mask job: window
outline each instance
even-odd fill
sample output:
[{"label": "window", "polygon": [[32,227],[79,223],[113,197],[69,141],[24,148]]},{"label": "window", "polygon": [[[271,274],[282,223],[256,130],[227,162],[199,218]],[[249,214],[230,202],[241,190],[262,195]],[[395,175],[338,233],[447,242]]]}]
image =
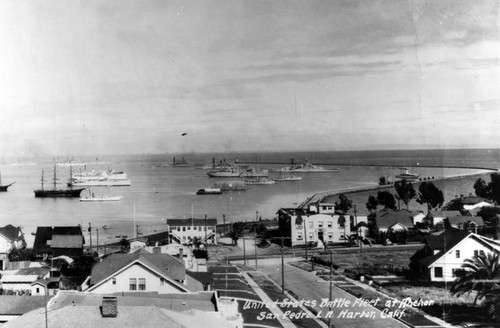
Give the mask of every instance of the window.
[{"label": "window", "polygon": [[112,278],[112,284],[115,285],[116,285],[116,278]]},{"label": "window", "polygon": [[484,256],[485,254],[483,250],[474,250],[474,256],[476,257],[480,255]]},{"label": "window", "polygon": [[302,225],[296,225],[296,230],[302,230]]},{"label": "window", "polygon": [[187,230],[191,230],[191,227],[189,226],[188,225]]},{"label": "window", "polygon": [[186,227],[182,227],[182,231],[185,232],[186,231]]},{"label": "window", "polygon": [[434,270],[434,274],[436,278],[442,278],[443,276],[443,268],[441,267],[435,267]]},{"label": "window", "polygon": [[138,281],[139,282],[138,289],[142,291],[145,291],[146,289],[146,279],[144,278],[139,278]]},{"label": "window", "polygon": [[328,234],[328,239],[332,240],[333,238],[333,234],[331,233]]},{"label": "window", "polygon": [[137,286],[136,282],[137,284],[136,278],[130,278],[129,281],[129,290],[133,291],[137,290]]},{"label": "window", "polygon": [[456,250],[455,254],[456,252],[456,258],[460,258],[460,250]]},{"label": "window", "polygon": [[40,291],[40,290],[37,286],[36,291],[37,295]]},{"label": "window", "polygon": [[313,239],[313,234],[312,233],[308,233],[308,237],[310,241],[311,240]]},{"label": "window", "polygon": [[297,236],[297,240],[302,240],[303,238],[302,233],[298,233]]},{"label": "window", "polygon": [[318,226],[319,228],[323,228],[323,221],[319,221],[318,224]]},{"label": "window", "polygon": [[333,221],[329,221],[328,220],[327,225],[328,228],[332,228],[333,224]]}]

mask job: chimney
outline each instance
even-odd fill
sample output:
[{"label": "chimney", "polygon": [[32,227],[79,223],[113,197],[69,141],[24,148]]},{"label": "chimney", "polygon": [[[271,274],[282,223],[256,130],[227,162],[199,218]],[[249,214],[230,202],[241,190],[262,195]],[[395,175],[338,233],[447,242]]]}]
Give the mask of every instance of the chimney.
[{"label": "chimney", "polygon": [[161,254],[161,247],[153,247],[153,254]]},{"label": "chimney", "polygon": [[117,297],[103,297],[102,301],[102,305],[101,309],[102,317],[117,317],[118,312],[117,309]]}]

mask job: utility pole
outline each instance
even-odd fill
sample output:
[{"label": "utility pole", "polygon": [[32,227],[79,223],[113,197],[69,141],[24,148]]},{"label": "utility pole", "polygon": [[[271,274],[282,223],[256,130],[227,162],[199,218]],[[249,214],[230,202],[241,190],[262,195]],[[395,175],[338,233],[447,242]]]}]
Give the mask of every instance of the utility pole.
[{"label": "utility pole", "polygon": [[225,218],[225,214],[223,214],[223,232],[224,230],[223,236],[225,236],[226,232],[226,227]]},{"label": "utility pole", "polygon": [[99,247],[99,239],[98,228],[96,228],[96,235],[97,233],[96,239],[97,237],[96,246],[96,250],[98,253]]},{"label": "utility pole", "polygon": [[246,237],[242,236],[243,243],[243,247],[244,263],[245,267],[247,263],[246,258],[246,251],[245,242],[245,238]]},{"label": "utility pole", "polygon": [[256,270],[258,265],[257,262],[257,231],[258,213],[260,212],[256,211],[256,221],[254,227],[254,243],[255,261],[255,268]]},{"label": "utility pole", "polygon": [[[330,249],[329,253],[330,257],[330,270],[328,282],[329,284],[329,313],[332,313],[332,295],[333,275],[333,253]],[[328,327],[332,327],[332,323],[331,320],[332,316],[331,315],[329,316]],[[321,282],[323,283],[327,281],[321,280],[316,282]]]},{"label": "utility pole", "polygon": [[89,227],[88,229],[90,237],[90,253],[92,256],[92,235],[91,228],[91,224],[89,221]]},{"label": "utility pole", "polygon": [[360,253],[362,253],[362,239],[360,235],[360,227],[358,225],[357,216],[356,205],[353,206],[354,210],[355,220],[357,236],[357,240],[359,244]]},{"label": "utility pole", "polygon": [[205,214],[204,222],[205,238],[205,249],[207,252],[208,255],[207,244],[208,246],[207,233],[207,215]]},{"label": "utility pole", "polygon": [[276,237],[274,238],[281,239],[281,264],[282,282],[282,292],[284,295],[285,290],[285,286],[284,269],[284,239],[292,239],[289,237]]}]

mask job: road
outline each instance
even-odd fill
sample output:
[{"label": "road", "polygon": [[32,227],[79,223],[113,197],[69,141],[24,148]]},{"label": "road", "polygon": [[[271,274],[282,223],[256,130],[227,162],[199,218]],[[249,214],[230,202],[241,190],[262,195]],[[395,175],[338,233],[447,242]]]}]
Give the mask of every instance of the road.
[{"label": "road", "polygon": [[[332,299],[334,302],[332,309],[333,313],[331,321],[333,327],[362,328],[407,328],[408,326],[386,315],[379,310],[369,305],[361,304],[359,299],[344,291],[337,287],[333,286],[332,291]],[[285,288],[292,291],[296,294],[299,300],[316,300],[316,306],[312,306],[317,312],[321,311],[324,316],[330,307],[326,305],[321,306],[321,301],[329,299],[329,283],[321,280],[314,274],[300,269],[285,263]],[[281,268],[280,261],[275,259],[259,260],[259,270],[268,276],[281,287]],[[375,302],[377,300],[367,300]]]}]

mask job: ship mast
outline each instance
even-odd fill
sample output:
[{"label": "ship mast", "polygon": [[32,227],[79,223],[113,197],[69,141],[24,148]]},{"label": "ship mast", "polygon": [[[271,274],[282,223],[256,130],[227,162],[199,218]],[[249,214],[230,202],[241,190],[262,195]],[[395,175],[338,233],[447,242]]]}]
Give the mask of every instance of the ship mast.
[{"label": "ship mast", "polygon": [[44,172],[42,169],[41,187],[42,192],[44,189]]},{"label": "ship mast", "polygon": [[55,181],[57,181],[56,172],[56,165],[54,165],[54,176],[53,178],[54,190],[57,190],[57,185],[56,187],[57,182]]}]

